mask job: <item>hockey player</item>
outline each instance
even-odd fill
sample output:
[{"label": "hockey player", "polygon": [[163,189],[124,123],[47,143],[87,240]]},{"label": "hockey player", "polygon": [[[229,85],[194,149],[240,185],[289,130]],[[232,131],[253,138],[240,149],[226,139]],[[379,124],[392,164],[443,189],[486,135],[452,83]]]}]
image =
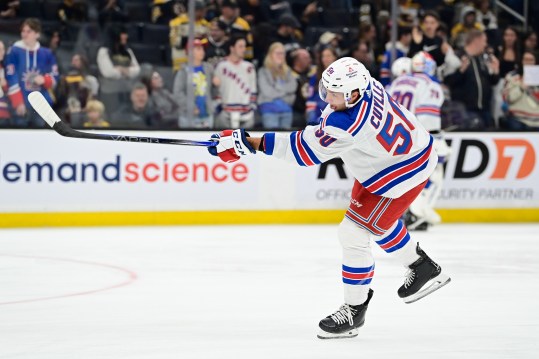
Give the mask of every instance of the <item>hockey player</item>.
[{"label": "hockey player", "polygon": [[435,204],[440,195],[443,181],[443,164],[449,154],[449,149],[443,138],[441,127],[440,109],[444,101],[444,96],[442,88],[434,76],[436,69],[436,63],[428,53],[423,51],[415,54],[411,61],[411,74],[401,75],[395,79],[387,91],[391,96],[408,110],[413,113],[424,128],[431,133],[434,139],[433,145],[438,155],[438,164],[435,169],[421,194],[412,204],[404,217],[408,229],[426,230],[428,226],[439,223],[441,218],[434,210]]},{"label": "hockey player", "polygon": [[41,31],[41,24],[39,20],[34,18],[29,18],[23,21],[21,28],[21,40],[16,42],[9,50],[6,60],[6,78],[9,86],[8,93],[9,98],[17,116],[24,117],[27,111],[25,100],[30,92],[37,90],[41,92],[51,104],[53,100],[48,92],[54,88],[58,80],[58,69],[55,57],[49,49],[40,46],[38,41]]},{"label": "hockey player", "polygon": [[411,73],[411,62],[412,62],[411,58],[407,57],[403,57],[396,59],[393,63],[391,67],[391,71],[393,78],[396,78],[402,75],[406,75]]},{"label": "hockey player", "polygon": [[417,121],[415,117],[390,97],[359,61],[346,56],[334,62],[323,72],[319,87],[320,95],[328,104],[322,115],[320,124],[287,134],[275,133],[266,133],[260,138],[252,138],[242,129],[226,130],[212,136],[219,144],[210,148],[210,153],[219,156],[224,162],[234,162],[243,156],[255,154],[256,150],[302,166],[314,166],[335,157],[341,157],[356,180],[347,212],[338,229],[338,235],[343,251],[342,275],[345,302],[338,310],[320,321],[319,326],[321,330],[318,337],[323,339],[351,337],[358,335],[357,329],[364,324],[366,311],[373,294],[370,284],[374,274],[374,260],[371,252],[370,243],[371,238],[386,252],[408,269],[404,283],[398,290],[398,295],[407,303],[414,302],[447,284],[451,280],[434,261],[412,240],[400,218],[407,208],[420,193],[437,164],[438,158],[432,146],[433,139]]}]

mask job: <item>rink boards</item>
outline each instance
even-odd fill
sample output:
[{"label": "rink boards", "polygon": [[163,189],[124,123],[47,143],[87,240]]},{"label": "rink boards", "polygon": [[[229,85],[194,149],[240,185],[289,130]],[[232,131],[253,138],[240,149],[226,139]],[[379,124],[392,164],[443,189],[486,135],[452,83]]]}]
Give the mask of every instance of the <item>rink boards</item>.
[{"label": "rink boards", "polygon": [[[334,160],[320,166],[307,168],[292,165],[259,153],[234,164],[226,164],[209,155],[204,148],[168,145],[111,142],[65,138],[49,130],[2,130],[0,134],[0,227],[83,225],[288,223],[335,223],[341,220],[348,203],[353,180],[340,161]],[[453,133],[446,135],[453,151],[446,165],[444,188],[438,207],[445,222],[508,222],[539,221],[539,169],[536,162],[539,149],[539,133]],[[135,135],[206,140],[210,134],[205,132],[131,132]],[[130,134],[124,131],[106,131],[110,133]]]}]

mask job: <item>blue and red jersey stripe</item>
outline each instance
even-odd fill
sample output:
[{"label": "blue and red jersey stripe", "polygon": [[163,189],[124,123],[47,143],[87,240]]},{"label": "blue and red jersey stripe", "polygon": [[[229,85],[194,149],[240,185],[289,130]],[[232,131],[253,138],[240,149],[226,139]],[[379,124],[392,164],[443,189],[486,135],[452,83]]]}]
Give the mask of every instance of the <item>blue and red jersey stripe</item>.
[{"label": "blue and red jersey stripe", "polygon": [[301,131],[295,131],[290,134],[290,142],[292,151],[296,160],[299,165],[304,166],[311,166],[316,165],[321,163],[312,150],[303,138],[303,130]]},{"label": "blue and red jersey stripe", "polygon": [[411,158],[391,166],[381,171],[365,181],[361,184],[370,192],[378,195],[382,195],[399,184],[410,178],[427,167],[429,158],[432,151],[433,138],[430,135],[430,140],[428,146],[419,153]]},{"label": "blue and red jersey stripe", "polygon": [[365,285],[370,284],[374,275],[374,264],[369,267],[350,267],[342,264],[342,271],[343,283],[353,285]]},{"label": "blue and red jersey stripe", "polygon": [[403,222],[399,220],[396,227],[387,235],[379,240],[375,240],[378,245],[385,251],[389,253],[393,252],[401,248],[409,242],[410,238],[409,234],[406,228],[403,224]]}]

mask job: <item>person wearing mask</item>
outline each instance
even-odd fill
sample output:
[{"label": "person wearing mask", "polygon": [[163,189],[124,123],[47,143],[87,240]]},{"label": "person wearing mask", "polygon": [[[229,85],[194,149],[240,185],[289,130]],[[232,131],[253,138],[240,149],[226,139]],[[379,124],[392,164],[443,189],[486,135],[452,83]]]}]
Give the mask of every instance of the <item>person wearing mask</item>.
[{"label": "person wearing mask", "polygon": [[492,91],[492,87],[498,83],[499,79],[499,61],[495,56],[486,54],[487,40],[485,33],[477,30],[472,30],[467,34],[464,49],[458,54],[461,62],[459,69],[453,73],[445,77],[445,83],[450,87],[452,99],[453,100],[462,102],[470,113],[480,121],[477,125],[483,128],[490,128],[494,127],[491,109]]},{"label": "person wearing mask", "polygon": [[[11,104],[15,111],[16,118],[14,119],[15,125],[24,127],[28,126],[30,121],[27,116],[28,107],[27,96],[31,91],[40,91],[49,103],[53,106],[53,100],[50,90],[54,89],[59,79],[58,67],[55,57],[49,49],[41,46],[38,40],[41,33],[41,22],[37,19],[33,18],[29,18],[23,21],[21,28],[21,40],[17,41],[9,50],[6,60],[6,77],[8,84],[8,94]],[[35,125],[42,127],[45,123],[39,120]]]},{"label": "person wearing mask", "polygon": [[270,47],[264,61],[264,66],[259,69],[258,74],[258,107],[261,114],[264,129],[288,129],[292,127],[293,114],[292,113],[292,105],[294,101],[297,83],[292,73],[285,60],[285,48],[283,44],[275,41]]},{"label": "person wearing mask", "polygon": [[[193,68],[185,66],[176,74],[173,87],[174,96],[178,98],[179,110],[179,119],[178,126],[181,128],[213,128],[214,121],[213,112],[212,89],[213,66],[207,62],[203,61],[205,54],[205,47],[207,44],[207,40],[195,39],[192,45],[187,48],[188,51],[193,51]],[[188,114],[188,95],[189,87],[192,87],[194,97],[193,114]],[[188,84],[189,72],[192,72],[192,83]]]}]

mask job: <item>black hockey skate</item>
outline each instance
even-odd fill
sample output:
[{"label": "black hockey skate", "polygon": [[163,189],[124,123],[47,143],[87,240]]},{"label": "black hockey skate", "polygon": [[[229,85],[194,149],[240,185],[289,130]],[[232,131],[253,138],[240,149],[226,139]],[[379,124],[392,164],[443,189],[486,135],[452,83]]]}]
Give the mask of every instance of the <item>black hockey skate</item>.
[{"label": "black hockey skate", "polygon": [[442,273],[441,267],[428,257],[426,253],[420,248],[418,242],[416,251],[420,258],[410,265],[406,274],[405,283],[399,288],[398,293],[399,297],[403,298],[405,303],[411,303],[416,301],[439,289],[450,282],[450,277]]},{"label": "black hockey skate", "polygon": [[425,231],[429,228],[429,223],[424,220],[426,219],[421,219],[416,216],[408,209],[403,215],[401,219],[402,219],[408,231]]},{"label": "black hockey skate", "polygon": [[324,339],[350,338],[358,335],[358,328],[364,325],[366,312],[370,301],[373,295],[373,290],[369,288],[368,298],[363,304],[355,305],[344,304],[334,313],[320,321],[319,326],[321,330],[317,338]]}]

